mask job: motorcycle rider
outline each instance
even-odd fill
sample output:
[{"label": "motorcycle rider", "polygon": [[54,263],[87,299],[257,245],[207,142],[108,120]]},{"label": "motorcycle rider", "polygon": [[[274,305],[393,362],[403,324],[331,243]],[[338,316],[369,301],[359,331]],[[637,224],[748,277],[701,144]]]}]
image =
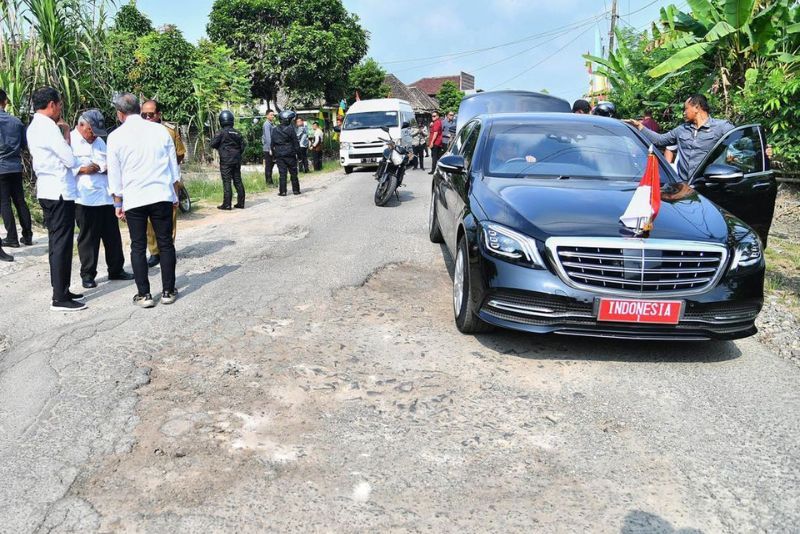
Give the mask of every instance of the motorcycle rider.
[{"label": "motorcycle rider", "polygon": [[279,196],[287,196],[287,170],[291,176],[293,194],[300,195],[300,190],[298,176],[298,156],[300,152],[300,148],[294,125],[296,114],[293,110],[284,110],[279,115],[280,125],[273,129],[271,140],[272,149],[279,172]]},{"label": "motorcycle rider", "polygon": [[245,192],[241,177],[241,167],[242,155],[245,145],[242,135],[233,128],[234,122],[234,117],[231,111],[225,110],[219,114],[219,122],[221,129],[211,141],[212,148],[217,149],[220,157],[220,170],[223,183],[223,202],[217,209],[224,210],[231,210],[232,193],[231,182],[235,185],[237,195],[237,202],[233,207],[243,209],[245,201]]}]

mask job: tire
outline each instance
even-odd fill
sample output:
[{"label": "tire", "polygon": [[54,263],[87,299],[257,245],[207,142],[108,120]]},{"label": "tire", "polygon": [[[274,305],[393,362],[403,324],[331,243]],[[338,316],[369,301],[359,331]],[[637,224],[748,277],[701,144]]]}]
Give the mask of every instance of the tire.
[{"label": "tire", "polygon": [[436,195],[435,190],[432,190],[430,202],[429,215],[428,219],[429,235],[430,241],[434,243],[441,243],[444,241],[438,221],[438,216],[436,206]]},{"label": "tire", "polygon": [[377,206],[384,206],[395,192],[397,185],[397,179],[395,175],[388,173],[386,173],[379,182],[375,192],[374,201]]},{"label": "tire", "polygon": [[188,192],[185,187],[182,187],[179,192],[178,197],[178,206],[180,211],[185,214],[190,212],[192,207],[192,202]]},{"label": "tire", "polygon": [[462,237],[458,244],[457,252],[455,261],[453,281],[453,301],[455,322],[459,331],[465,334],[472,334],[491,331],[493,327],[479,318],[477,314],[470,283],[469,262],[466,238]]},{"label": "tire", "polygon": [[344,166],[346,167],[343,167],[345,174],[349,175],[350,174],[353,172],[353,167],[349,166]]}]

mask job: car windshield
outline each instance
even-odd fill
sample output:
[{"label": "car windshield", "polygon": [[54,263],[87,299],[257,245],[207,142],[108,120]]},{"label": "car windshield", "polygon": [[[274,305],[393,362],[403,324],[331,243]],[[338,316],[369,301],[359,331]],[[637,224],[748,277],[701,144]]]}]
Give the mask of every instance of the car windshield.
[{"label": "car windshield", "polygon": [[[553,122],[530,124],[501,123],[493,125],[487,144],[489,157],[485,158],[485,173],[492,176],[505,177],[542,177],[599,179],[613,181],[639,181],[642,177],[647,163],[648,149],[624,124],[598,124],[575,122]],[[660,172],[662,184],[668,182],[669,173],[660,161]]]},{"label": "car windshield", "polygon": [[373,129],[377,129],[384,126],[391,127],[398,127],[398,113],[395,111],[374,111],[372,112],[348,113],[345,117],[343,124],[343,130]]},{"label": "car windshield", "polygon": [[473,118],[482,114],[509,113],[545,112],[562,112],[571,113],[571,108],[569,103],[561,99],[548,95],[526,92],[506,92],[502,91],[481,93],[463,99],[458,108],[457,128],[459,132],[463,126]]}]

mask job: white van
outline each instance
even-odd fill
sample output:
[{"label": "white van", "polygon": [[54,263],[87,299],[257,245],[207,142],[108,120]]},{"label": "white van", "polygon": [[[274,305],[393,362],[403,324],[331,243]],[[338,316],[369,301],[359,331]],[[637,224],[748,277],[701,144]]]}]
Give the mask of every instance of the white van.
[{"label": "white van", "polygon": [[392,139],[399,140],[401,144],[407,147],[411,147],[411,138],[410,129],[416,125],[416,119],[412,108],[408,102],[398,99],[389,98],[358,101],[351,105],[345,116],[340,134],[340,162],[346,173],[350,174],[355,166],[376,166],[382,157],[385,143],[378,138],[387,138],[387,134],[379,128],[387,126]]}]

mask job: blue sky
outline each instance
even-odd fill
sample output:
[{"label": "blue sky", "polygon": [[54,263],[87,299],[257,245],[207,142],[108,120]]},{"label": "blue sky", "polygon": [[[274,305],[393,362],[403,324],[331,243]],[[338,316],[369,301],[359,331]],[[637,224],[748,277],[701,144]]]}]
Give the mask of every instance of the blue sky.
[{"label": "blue sky", "polygon": [[[546,90],[571,101],[583,94],[589,85],[582,53],[594,52],[596,29],[607,40],[612,0],[344,0],[346,8],[360,17],[362,24],[371,34],[369,54],[404,82],[409,83],[422,77],[455,74],[462,70],[476,75],[476,87],[483,89],[508,89]],[[169,23],[176,24],[190,41],[196,41],[205,35],[205,26],[214,0],[138,0],[136,5],[158,25]],[[684,8],[685,0],[617,0],[621,25],[642,28],[658,17],[659,9],[672,3]]]}]

